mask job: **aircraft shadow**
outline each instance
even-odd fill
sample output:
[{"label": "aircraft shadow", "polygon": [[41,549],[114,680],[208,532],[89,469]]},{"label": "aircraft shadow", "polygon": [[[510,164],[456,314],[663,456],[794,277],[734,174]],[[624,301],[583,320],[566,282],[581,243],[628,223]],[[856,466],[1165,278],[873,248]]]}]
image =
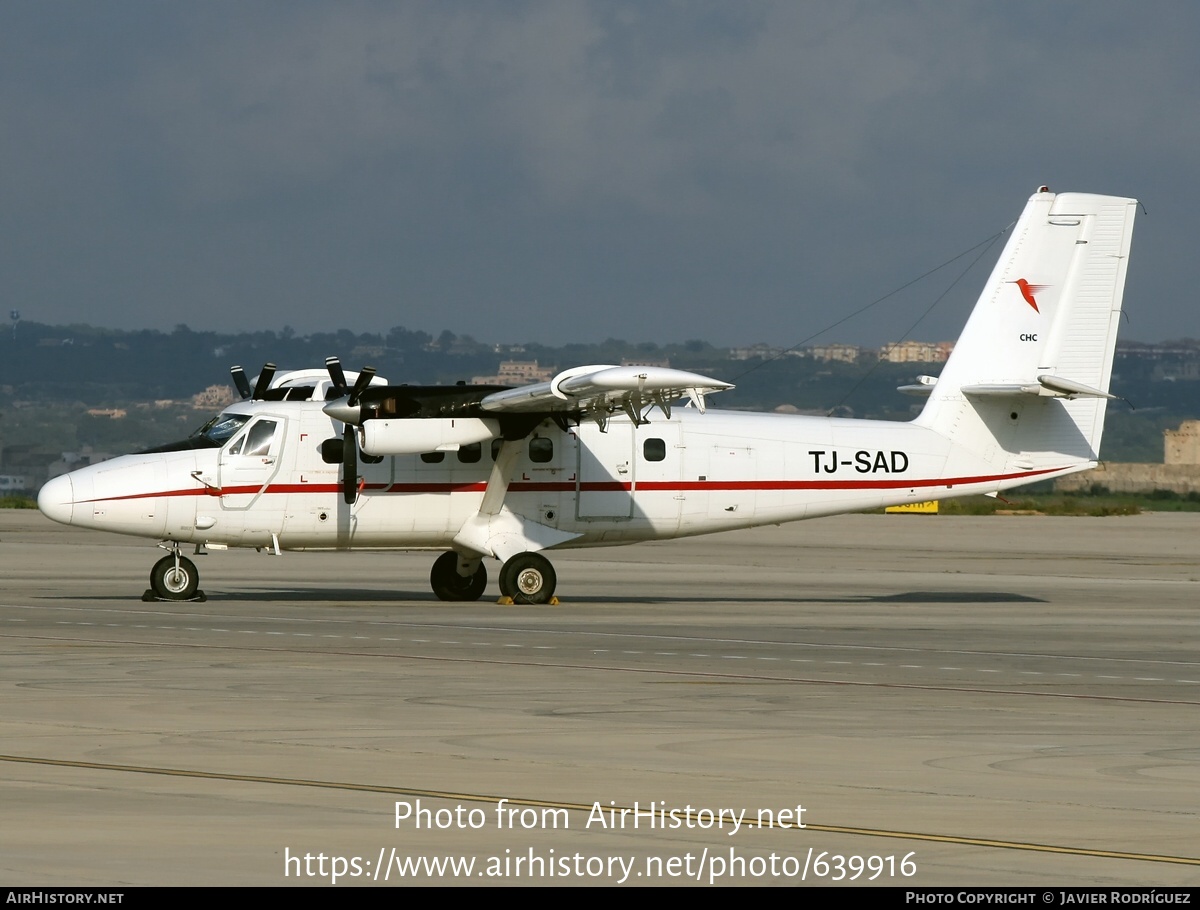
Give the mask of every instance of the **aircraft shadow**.
[{"label": "aircraft shadow", "polygon": [[589,596],[569,597],[564,603],[612,604],[621,603],[641,604],[754,603],[835,604],[906,603],[922,604],[1003,603],[1048,603],[1044,599],[1006,592],[910,592],[881,595],[849,595],[838,597],[673,597],[651,596],[636,598],[610,598]]},{"label": "aircraft shadow", "polygon": [[[1008,592],[915,591],[880,595],[848,595],[834,598],[828,597],[680,596],[607,597],[601,596],[564,594],[561,606],[575,604],[599,605],[632,604],[763,603],[829,604],[910,603],[916,604],[997,603],[1047,603],[1044,599]],[[317,602],[346,601],[357,603],[385,603],[416,602],[423,604],[438,603],[447,608],[495,605],[496,594],[486,593],[479,601],[458,603],[436,601],[428,591],[400,591],[328,589],[291,591],[283,590],[247,592],[208,593],[208,601],[297,602]]]},{"label": "aircraft shadow", "polygon": [[877,602],[928,603],[1047,603],[1046,599],[1006,592],[908,592],[872,597],[867,600]]},{"label": "aircraft shadow", "polygon": [[[849,595],[838,597],[756,597],[746,596],[726,597],[704,596],[672,597],[668,596],[614,597],[565,595],[561,606],[568,607],[573,604],[600,605],[639,604],[713,604],[728,603],[751,604],[787,603],[802,604],[897,604],[1048,603],[1045,599],[1007,592],[914,591],[880,595]],[[495,595],[486,594],[476,602],[439,602],[428,591],[408,591],[369,589],[276,589],[267,591],[239,592],[205,592],[208,603],[252,602],[257,603],[316,603],[347,602],[357,604],[387,603],[420,606],[439,604],[447,609],[495,606]],[[140,592],[131,592],[127,595],[50,596],[38,599],[50,601],[98,602],[140,599]],[[156,601],[163,605],[186,605],[190,601]]]}]

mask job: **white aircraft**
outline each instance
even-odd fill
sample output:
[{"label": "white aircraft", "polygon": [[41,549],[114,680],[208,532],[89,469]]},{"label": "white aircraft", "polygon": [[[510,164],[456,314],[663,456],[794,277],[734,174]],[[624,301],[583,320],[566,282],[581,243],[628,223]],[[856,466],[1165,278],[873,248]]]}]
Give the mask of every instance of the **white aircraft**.
[{"label": "white aircraft", "polygon": [[906,390],[929,395],[921,414],[909,423],[706,410],[706,395],[732,386],[694,373],[655,367],[583,366],[528,387],[388,385],[369,368],[350,375],[331,357],[325,369],[276,374],[269,363],[252,389],[240,367],[231,371],[243,398],[183,442],[97,464],[53,479],[40,490],[38,508],[55,522],[157,539],[169,553],[154,565],[146,598],[180,600],[200,597],[196,567],[180,548],[194,543],[197,553],[243,546],[270,550],[427,549],[445,551],[432,563],[431,586],[442,601],[476,601],[487,587],[486,559],[500,560],[499,592],[517,603],[551,603],[557,580],[546,550],[628,544],[860,511],[908,502],[990,493],[1091,468],[1097,465],[1135,212],[1136,200],[1085,194],[1053,194],[1044,187],[1031,197],[939,378],[924,377]]}]

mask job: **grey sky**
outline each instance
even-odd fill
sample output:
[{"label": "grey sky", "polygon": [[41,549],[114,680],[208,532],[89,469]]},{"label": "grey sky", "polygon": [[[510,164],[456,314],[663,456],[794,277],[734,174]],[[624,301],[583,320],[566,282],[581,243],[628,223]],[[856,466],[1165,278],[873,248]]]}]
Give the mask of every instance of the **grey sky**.
[{"label": "grey sky", "polygon": [[[1137,196],[1149,211],[1137,222],[1123,336],[1141,341],[1200,335],[1195,228],[1200,202],[1195,162],[1200,136],[1200,4],[1188,2],[566,2],[212,2],[8,0],[0,6],[0,268],[5,306],[34,321],[144,327],[382,331],[394,325],[500,341],[630,340],[793,343],[968,248],[1012,222],[1035,187]],[[825,338],[872,344],[898,337],[958,274],[950,268],[885,311],[846,325]],[[981,263],[913,334],[930,340],[954,337],[987,272]]]}]

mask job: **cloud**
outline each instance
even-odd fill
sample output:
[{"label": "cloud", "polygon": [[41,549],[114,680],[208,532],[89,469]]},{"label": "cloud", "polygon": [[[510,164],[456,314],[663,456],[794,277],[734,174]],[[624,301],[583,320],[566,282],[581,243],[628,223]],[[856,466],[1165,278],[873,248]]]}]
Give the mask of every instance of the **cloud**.
[{"label": "cloud", "polygon": [[[0,257],[15,292],[51,318],[104,318],[116,323],[208,321],[225,326],[327,328],[332,317],[370,329],[397,324],[517,340],[612,334],[661,339],[685,335],[755,341],[799,325],[814,329],[831,309],[852,309],[977,241],[1009,221],[1037,184],[1165,199],[1161,221],[1139,225],[1138,256],[1146,255],[1147,332],[1200,335],[1200,318],[1170,304],[1195,282],[1162,252],[1176,253],[1194,197],[1190,151],[1198,136],[1194,36],[1200,11],[1185,3],[1157,3],[1151,16],[1119,3],[622,3],[618,2],[157,4],[135,0],[92,6],[49,2],[0,8],[0,222],[13,240]],[[954,333],[954,317],[928,327],[935,338]],[[893,328],[876,321],[854,330],[863,337]]]}]

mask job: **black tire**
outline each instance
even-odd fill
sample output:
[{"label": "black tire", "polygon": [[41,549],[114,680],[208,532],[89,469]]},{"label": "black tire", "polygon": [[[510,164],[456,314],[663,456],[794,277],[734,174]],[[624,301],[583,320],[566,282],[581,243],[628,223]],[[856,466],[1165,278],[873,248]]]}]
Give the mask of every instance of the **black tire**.
[{"label": "black tire", "polygon": [[515,603],[534,604],[547,604],[553,599],[557,581],[555,571],[549,560],[537,553],[525,552],[511,558],[502,567],[499,580],[502,593],[511,598]]},{"label": "black tire", "polygon": [[185,557],[179,557],[177,568],[174,555],[168,555],[156,562],[150,574],[151,589],[157,597],[167,600],[188,600],[195,596],[198,588],[199,580],[198,570],[193,562]]},{"label": "black tire", "polygon": [[460,576],[457,570],[459,555],[452,551],[441,554],[433,564],[430,575],[431,586],[436,596],[442,601],[476,601],[481,597],[487,584],[487,572],[485,566],[481,561],[477,570],[472,576],[466,577]]}]

